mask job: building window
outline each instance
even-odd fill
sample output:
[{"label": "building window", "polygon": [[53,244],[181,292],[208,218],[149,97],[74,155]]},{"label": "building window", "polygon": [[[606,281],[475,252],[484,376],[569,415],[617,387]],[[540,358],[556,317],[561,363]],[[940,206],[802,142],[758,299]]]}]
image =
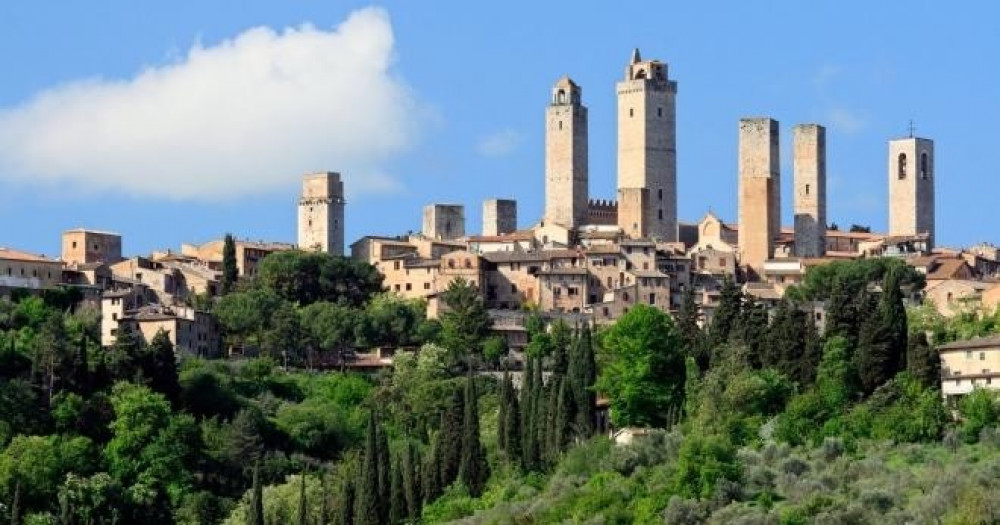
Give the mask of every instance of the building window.
[{"label": "building window", "polygon": [[410,283],[406,283],[405,287],[406,291],[411,291],[412,289],[412,284]]},{"label": "building window", "polygon": [[658,218],[659,220],[663,220],[663,211],[664,210],[660,209],[658,211]]},{"label": "building window", "polygon": [[609,308],[607,307],[603,307],[603,314],[606,318],[610,316]]},{"label": "building window", "polygon": [[980,352],[979,357],[979,358],[981,361],[985,360],[985,352]]},{"label": "building window", "polygon": [[927,180],[930,176],[928,157],[927,153],[925,152],[921,154],[920,163],[920,173],[921,179]]},{"label": "building window", "polygon": [[810,193],[810,184],[806,184],[805,187],[805,195],[809,195]]},{"label": "building window", "polygon": [[558,129],[561,130],[563,129],[562,121],[558,121]]},{"label": "building window", "polygon": [[656,303],[655,293],[650,293],[649,296],[649,304],[651,305],[655,305]]},{"label": "building window", "polygon": [[518,291],[516,284],[512,284],[511,287],[511,293],[515,293],[515,295]]},{"label": "building window", "polygon": [[118,314],[116,313],[112,313],[112,319],[113,321],[117,321],[118,319]]},{"label": "building window", "polygon": [[662,107],[658,107],[657,110],[657,115],[658,117],[662,117]]},{"label": "building window", "polygon": [[907,158],[905,153],[899,153],[897,160],[897,175],[899,180],[905,180],[907,173]]},{"label": "building window", "polygon": [[629,117],[633,117],[634,115],[634,113],[633,108],[630,108],[629,111]]},{"label": "building window", "polygon": [[966,357],[967,359],[971,359],[972,357],[972,353],[974,353],[970,350],[967,350],[966,353]]},{"label": "building window", "polygon": [[424,290],[429,290],[431,289],[431,285],[428,281],[428,283],[424,283]]}]

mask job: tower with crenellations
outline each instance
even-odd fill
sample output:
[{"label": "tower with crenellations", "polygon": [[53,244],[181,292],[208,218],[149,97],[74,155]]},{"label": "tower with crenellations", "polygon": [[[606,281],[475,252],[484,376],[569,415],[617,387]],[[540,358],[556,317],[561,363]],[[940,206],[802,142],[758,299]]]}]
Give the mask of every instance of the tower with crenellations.
[{"label": "tower with crenellations", "polygon": [[545,221],[571,228],[581,225],[587,218],[589,183],[588,164],[588,109],[582,104],[580,87],[565,75],[558,80],[553,88],[551,100],[546,110],[545,159]]},{"label": "tower with crenellations", "polygon": [[927,249],[933,248],[935,232],[934,145],[933,140],[911,136],[889,141],[889,236],[911,236],[928,234]]},{"label": "tower with crenellations", "polygon": [[738,191],[739,195],[739,230],[738,245],[741,264],[759,276],[763,271],[764,262],[772,257],[774,252],[774,242],[780,232],[780,187],[779,126],[777,121],[769,118],[745,118],[740,120],[739,141]]},{"label": "tower with crenellations", "polygon": [[637,48],[625,70],[625,78],[617,84],[618,120],[617,181],[619,208],[619,225],[627,236],[634,238],[650,238],[673,242],[677,239],[676,133],[675,98],[678,84],[669,78],[667,64],[656,60],[643,61]]},{"label": "tower with crenellations", "polygon": [[816,124],[801,124],[793,127],[794,228],[795,255],[799,257],[819,257],[825,255],[826,209],[826,132],[823,126]]},{"label": "tower with crenellations", "polygon": [[304,175],[303,186],[298,205],[298,245],[301,249],[320,251],[336,255],[344,255],[344,214],[345,210],[344,187],[339,173],[331,172],[321,172]]}]

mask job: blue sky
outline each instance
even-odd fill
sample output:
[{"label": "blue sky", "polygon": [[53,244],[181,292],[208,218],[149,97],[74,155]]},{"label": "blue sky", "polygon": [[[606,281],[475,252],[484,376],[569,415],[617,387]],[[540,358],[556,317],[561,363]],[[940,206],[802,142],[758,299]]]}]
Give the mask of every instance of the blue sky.
[{"label": "blue sky", "polygon": [[61,230],[79,226],[120,231],[129,254],[209,240],[229,231],[243,237],[294,242],[296,198],[302,173],[316,169],[341,170],[349,191],[347,242],[369,233],[392,234],[419,229],[420,207],[433,201],[465,203],[469,231],[478,231],[483,198],[516,197],[522,227],[541,216],[543,197],[543,116],[551,85],[564,73],[578,81],[589,109],[591,197],[613,198],[615,179],[615,82],[621,77],[632,47],[639,46],[644,57],[665,60],[677,82],[679,216],[692,222],[711,209],[728,220],[736,219],[737,122],[740,117],[768,115],[781,121],[785,223],[790,223],[791,126],[815,121],[828,127],[828,218],[843,226],[859,222],[883,231],[886,224],[886,139],[904,135],[912,118],[920,135],[936,140],[938,244],[956,246],[1000,238],[993,212],[1000,191],[1000,168],[987,160],[1000,142],[1000,3],[734,1],[697,3],[565,2],[389,2],[377,4],[326,1],[76,2],[3,2],[0,12],[0,245],[57,255]]}]

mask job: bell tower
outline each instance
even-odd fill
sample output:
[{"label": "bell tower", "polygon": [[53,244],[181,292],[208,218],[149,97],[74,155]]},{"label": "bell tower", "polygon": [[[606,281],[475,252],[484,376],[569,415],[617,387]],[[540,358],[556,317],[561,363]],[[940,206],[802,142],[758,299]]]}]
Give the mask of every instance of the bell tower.
[{"label": "bell tower", "polygon": [[934,142],[929,139],[910,136],[889,141],[889,236],[911,236],[921,234],[929,234],[927,249],[933,249],[935,237],[935,197],[934,180],[936,175],[934,167]]},{"label": "bell tower", "polygon": [[553,86],[551,102],[546,110],[545,188],[545,221],[572,228],[584,224],[587,214],[589,186],[588,163],[588,109],[581,103],[581,88],[565,75]]}]

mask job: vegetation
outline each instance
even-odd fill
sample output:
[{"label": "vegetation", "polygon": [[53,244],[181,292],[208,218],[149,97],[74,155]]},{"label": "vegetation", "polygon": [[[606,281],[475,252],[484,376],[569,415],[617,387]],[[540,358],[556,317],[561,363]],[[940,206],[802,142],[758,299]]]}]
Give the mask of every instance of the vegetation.
[{"label": "vegetation", "polygon": [[[939,363],[932,345],[966,334],[990,333],[996,325],[993,314],[942,320],[923,308],[904,310],[905,298],[922,285],[922,278],[895,262],[860,261],[818,267],[770,313],[727,282],[712,321],[702,329],[690,293],[675,319],[651,307],[635,306],[614,325],[597,331],[530,317],[524,367],[508,359],[505,345],[490,337],[489,320],[475,287],[458,279],[445,294],[441,323],[424,321],[424,305],[382,293],[377,274],[340,258],[292,252],[263,260],[255,278],[240,282],[215,305],[230,345],[261,354],[256,358],[211,361],[185,356],[178,362],[166,333],[147,343],[124,333],[112,348],[99,348],[97,316],[56,295],[0,300],[0,523],[343,524],[462,523],[990,523],[999,521],[1000,401],[982,389],[960,400],[954,415],[944,408],[938,388]],[[321,369],[326,359],[373,346],[398,347],[393,370],[367,376]],[[612,427],[651,427],[625,446],[597,433],[597,399],[609,403]],[[828,320],[822,336],[811,314],[812,300],[827,303]]]}]

